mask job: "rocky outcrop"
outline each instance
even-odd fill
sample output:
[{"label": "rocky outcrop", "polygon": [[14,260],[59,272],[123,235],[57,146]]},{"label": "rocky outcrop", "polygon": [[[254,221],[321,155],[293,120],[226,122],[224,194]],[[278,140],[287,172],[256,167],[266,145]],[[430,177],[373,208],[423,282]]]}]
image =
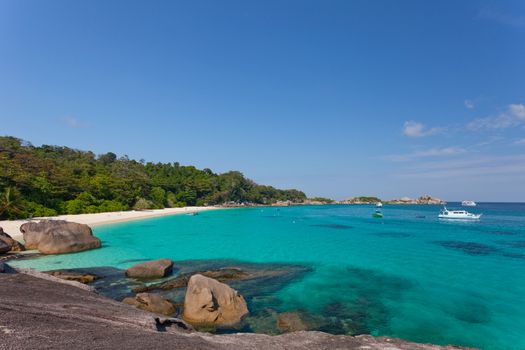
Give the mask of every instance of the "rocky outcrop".
[{"label": "rocky outcrop", "polygon": [[64,280],[73,281],[79,282],[84,284],[88,284],[94,281],[100,277],[90,273],[83,273],[78,271],[66,270],[54,270],[51,271],[44,272],[50,275]]},{"label": "rocky outcrop", "polygon": [[191,275],[198,274],[220,281],[218,282],[224,282],[240,280],[250,277],[250,273],[237,268],[224,268],[222,269],[212,270],[183,274],[164,282],[135,288],[133,292],[144,292],[154,290],[167,290],[187,287]]},{"label": "rocky outcrop", "polygon": [[22,251],[26,250],[25,249],[24,245],[19,242],[18,241],[13,239],[9,234],[5,233],[1,227],[0,228],[0,252],[2,252],[2,247],[1,249],[2,243],[3,243],[9,247],[9,251],[17,252]]},{"label": "rocky outcrop", "polygon": [[42,220],[38,222],[32,221],[24,224],[20,227],[20,231],[22,232],[27,249],[37,249],[44,254],[57,254],[77,252],[92,249],[99,248],[101,244],[100,240],[93,236],[91,229],[88,225],[60,220]]},{"label": "rocky outcrop", "polygon": [[191,276],[189,281],[185,297],[183,319],[192,325],[201,326],[232,326],[237,324],[241,321],[242,317],[248,314],[248,309],[244,298],[236,291],[225,284],[199,274]]},{"label": "rocky outcrop", "polygon": [[168,275],[172,272],[173,265],[173,261],[169,259],[159,259],[155,260],[141,263],[135,265],[131,267],[126,270],[126,276],[131,278],[144,279],[155,279],[164,277]]},{"label": "rocky outcrop", "polygon": [[169,301],[156,294],[148,293],[138,293],[135,297],[131,297],[125,298],[122,302],[126,304],[131,305],[143,310],[167,316],[173,315],[176,311],[175,306]]},{"label": "rocky outcrop", "polygon": [[381,200],[381,199],[371,196],[362,196],[358,197],[355,197],[348,199],[340,201],[339,204],[375,204],[382,201]]},{"label": "rocky outcrop", "polygon": [[403,197],[403,198],[386,201],[386,203],[391,204],[415,204],[436,205],[442,205],[447,203],[439,198],[435,198],[429,195],[424,195],[416,199],[414,199],[407,197]]},{"label": "rocky outcrop", "polygon": [[[0,334],[0,349],[36,349],[41,348],[86,350],[91,349],[167,349],[174,350],[191,349],[224,350],[228,349],[249,350],[267,349],[284,350],[327,349],[412,350],[457,350],[462,348],[451,346],[439,346],[415,343],[387,337],[357,336],[338,336],[320,332],[295,332],[277,336],[244,333],[240,334],[214,335],[185,331],[180,320],[171,318],[166,319],[138,309],[127,307],[120,303],[76,287],[19,273],[2,273],[0,277],[0,289],[2,312]],[[19,291],[23,285],[23,294]]]}]

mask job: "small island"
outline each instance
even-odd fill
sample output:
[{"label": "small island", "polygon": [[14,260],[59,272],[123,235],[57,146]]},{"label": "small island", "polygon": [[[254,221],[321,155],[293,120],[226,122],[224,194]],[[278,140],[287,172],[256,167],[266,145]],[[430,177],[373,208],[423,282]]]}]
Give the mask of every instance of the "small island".
[{"label": "small island", "polygon": [[404,197],[398,199],[384,200],[377,197],[371,196],[365,196],[355,197],[345,200],[339,201],[338,204],[374,204],[378,203],[391,204],[396,204],[419,205],[442,205],[446,204],[446,201],[429,195],[423,195],[418,198],[414,198]]}]

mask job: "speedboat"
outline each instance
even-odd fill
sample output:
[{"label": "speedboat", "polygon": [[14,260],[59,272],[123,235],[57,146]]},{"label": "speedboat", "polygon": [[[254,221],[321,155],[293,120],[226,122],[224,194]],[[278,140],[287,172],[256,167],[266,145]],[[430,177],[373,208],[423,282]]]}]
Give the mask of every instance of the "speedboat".
[{"label": "speedboat", "polygon": [[376,207],[380,208],[381,207],[384,205],[380,202],[377,202],[376,205]]},{"label": "speedboat", "polygon": [[462,201],[461,205],[464,206],[468,206],[473,207],[477,205],[476,202],[468,200],[464,201]]},{"label": "speedboat", "polygon": [[383,213],[378,209],[376,209],[374,213],[373,212],[372,217],[377,218],[383,218]]},{"label": "speedboat", "polygon": [[438,217],[441,219],[452,219],[473,220],[479,220],[482,215],[483,214],[475,214],[468,212],[464,210],[449,210],[445,207],[439,214]]}]

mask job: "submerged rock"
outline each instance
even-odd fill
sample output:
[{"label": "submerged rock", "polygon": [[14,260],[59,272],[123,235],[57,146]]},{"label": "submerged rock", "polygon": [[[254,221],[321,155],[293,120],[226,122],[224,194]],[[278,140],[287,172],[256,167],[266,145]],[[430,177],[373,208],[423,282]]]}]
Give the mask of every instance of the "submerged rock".
[{"label": "submerged rock", "polygon": [[150,261],[137,264],[131,267],[126,270],[126,276],[131,278],[144,279],[153,279],[160,278],[164,277],[168,275],[172,272],[173,265],[173,261],[169,259],[160,259],[156,260]]},{"label": "submerged rock", "polygon": [[304,331],[309,329],[307,323],[302,319],[298,313],[286,312],[279,315],[277,321],[277,326],[279,330],[283,332],[287,332]]},{"label": "submerged rock", "polygon": [[15,252],[24,251],[25,249],[24,245],[19,242],[18,241],[13,239],[9,234],[5,233],[1,227],[0,228],[0,242],[2,242],[10,248],[9,250]]},{"label": "submerged rock", "polygon": [[239,293],[225,284],[199,274],[191,276],[189,281],[184,303],[184,308],[183,319],[192,325],[201,326],[233,326],[239,323],[243,317],[249,313],[245,300]]},{"label": "submerged rock", "polygon": [[131,297],[125,298],[122,302],[126,304],[131,305],[143,310],[167,316],[173,315],[176,311],[176,307],[169,301],[163,298],[159,295],[151,293],[138,293],[135,297]]},{"label": "submerged rock", "polygon": [[55,270],[51,271],[46,271],[45,273],[58,278],[66,280],[79,282],[84,284],[88,284],[98,279],[99,276],[89,273],[84,273],[79,271],[71,270]]},{"label": "submerged rock", "polygon": [[102,245],[99,239],[93,236],[91,228],[88,225],[60,220],[42,220],[38,222],[29,222],[22,225],[19,230],[23,233],[24,240],[28,249],[37,249],[44,254],[54,254],[71,253],[98,248]]}]

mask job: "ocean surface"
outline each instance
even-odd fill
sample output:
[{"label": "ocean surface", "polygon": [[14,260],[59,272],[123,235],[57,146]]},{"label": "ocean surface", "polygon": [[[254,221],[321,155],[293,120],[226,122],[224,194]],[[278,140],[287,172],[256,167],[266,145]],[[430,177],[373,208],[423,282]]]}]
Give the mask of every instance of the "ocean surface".
[{"label": "ocean surface", "polygon": [[[124,269],[140,261],[158,258],[171,258],[187,268],[208,262],[215,264],[262,266],[269,263],[301,267],[300,272],[271,286],[271,281],[263,285],[239,288],[247,297],[252,316],[244,330],[272,333],[276,312],[296,311],[310,318],[317,329],[335,333],[366,333],[396,337],[414,341],[479,347],[483,349],[525,349],[525,204],[482,203],[468,211],[484,214],[479,222],[453,222],[436,219],[440,206],[384,205],[384,219],[371,218],[374,206],[356,205],[273,207],[207,211],[195,216],[178,215],[96,227],[93,232],[103,241],[103,248],[82,253],[51,256],[13,262],[18,266],[47,270],[63,268],[109,267]],[[448,204],[449,209],[460,205]]]}]

